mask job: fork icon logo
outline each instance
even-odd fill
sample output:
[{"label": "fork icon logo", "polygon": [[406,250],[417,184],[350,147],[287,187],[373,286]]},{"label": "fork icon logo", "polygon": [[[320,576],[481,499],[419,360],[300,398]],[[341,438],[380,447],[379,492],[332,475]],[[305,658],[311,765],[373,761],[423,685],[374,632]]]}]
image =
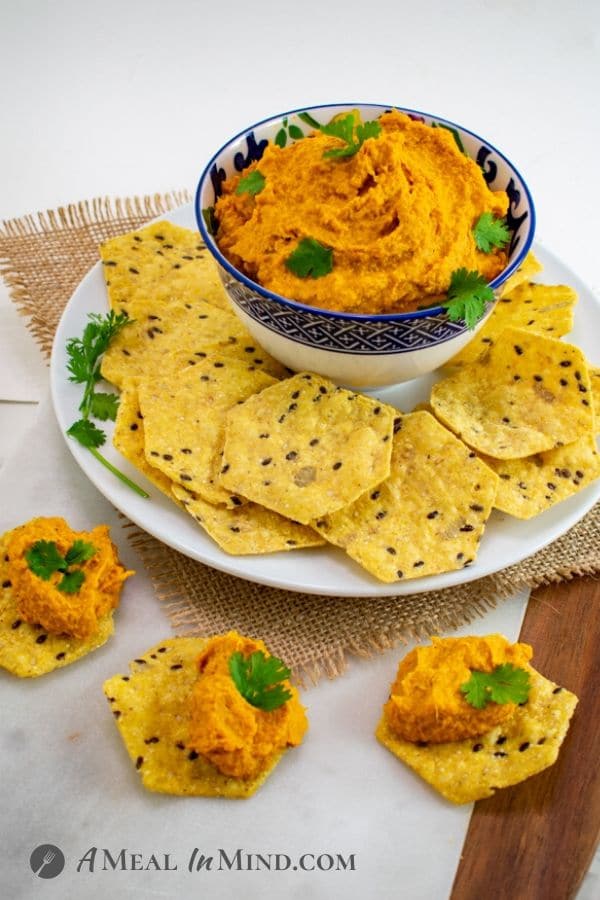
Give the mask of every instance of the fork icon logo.
[{"label": "fork icon logo", "polygon": [[34,849],[30,857],[30,865],[33,872],[37,877],[48,879],[56,877],[63,871],[65,863],[65,859],[64,855],[60,849],[54,845],[48,844],[42,844]]}]

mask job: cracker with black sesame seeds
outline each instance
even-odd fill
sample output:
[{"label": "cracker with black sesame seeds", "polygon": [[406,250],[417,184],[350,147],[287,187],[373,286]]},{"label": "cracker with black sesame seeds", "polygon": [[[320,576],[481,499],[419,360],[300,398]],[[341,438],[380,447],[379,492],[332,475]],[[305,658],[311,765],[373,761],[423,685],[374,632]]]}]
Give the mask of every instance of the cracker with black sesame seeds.
[{"label": "cracker with black sesame seeds", "polygon": [[473,452],[425,410],[404,415],[400,420],[401,427],[394,436],[390,475],[385,481],[346,508],[315,521],[312,526],[329,541],[341,547],[353,559],[374,576],[387,583],[460,569],[473,562],[494,500],[498,478]]},{"label": "cracker with black sesame seeds", "polygon": [[548,285],[525,282],[513,290],[510,294],[503,295],[484,324],[467,346],[446,363],[446,367],[459,366],[472,363],[496,341],[500,333],[507,327],[515,327],[557,338],[564,336],[572,330],[574,317],[574,307],[577,300],[577,294],[572,288],[562,285]]},{"label": "cracker with black sesame seeds", "polygon": [[365,491],[381,482],[389,473],[394,420],[399,411],[383,403],[338,387],[327,379],[312,373],[302,373],[268,388],[228,413],[221,483],[226,488],[295,521],[305,524],[318,517],[347,505]]},{"label": "cracker with black sesame seeds", "polygon": [[528,457],[510,460],[498,460],[482,455],[482,460],[499,475],[499,481],[494,507],[517,518],[528,519],[541,513],[552,506],[583,489],[600,477],[600,456],[593,436],[585,436],[572,443]]},{"label": "cracker with black sesame seeds", "polygon": [[14,598],[10,581],[6,553],[11,532],[8,532],[0,538],[0,667],[21,678],[38,677],[70,664],[104,644],[114,632],[113,610],[98,620],[98,630],[88,639],[79,639],[63,634],[59,635],[48,632],[41,626],[30,624],[22,618]]},{"label": "cracker with black sesame seeds", "polygon": [[268,758],[265,769],[251,779],[224,775],[207,759],[187,746],[190,722],[189,699],[198,675],[197,659],[208,640],[196,637],[180,637],[164,640],[130,663],[130,675],[114,675],[104,683],[103,689],[128,753],[146,788],[151,791],[182,796],[200,796],[242,798],[250,797],[267,778],[286,751],[277,751]]},{"label": "cracker with black sesame seeds", "polygon": [[244,501],[233,492],[225,490],[218,482],[219,474],[223,467],[222,455],[227,410],[277,382],[265,372],[228,357],[215,355],[199,361],[197,365],[181,372],[162,375],[138,382],[140,408],[144,418],[145,459],[171,480],[196,493],[209,502],[230,507],[240,506]]},{"label": "cracker with black sesame seeds", "polygon": [[210,536],[225,552],[235,555],[262,554],[321,546],[327,542],[308,526],[296,523],[272,511],[253,503],[249,503],[234,509],[213,505],[192,494],[174,483],[172,490],[174,495],[182,504],[187,511]]},{"label": "cracker with black sesame seeds", "polygon": [[145,455],[145,445],[143,416],[140,409],[137,385],[132,382],[121,391],[118,410],[113,433],[113,445],[121,454],[167,496],[177,502],[171,491],[172,481],[159,469],[149,463]]},{"label": "cracker with black sesame seeds", "polygon": [[198,232],[183,228],[163,219],[137,231],[111,238],[100,246],[100,254],[110,305],[117,312],[126,312],[131,315],[130,307],[133,302],[152,296],[164,304],[175,298],[181,302],[194,302],[201,299],[223,309],[229,309],[230,305],[215,263],[202,241]]},{"label": "cracker with black sesame seeds", "polygon": [[512,459],[525,457],[561,446],[593,433],[594,419],[589,376],[584,355],[578,347],[556,339],[514,328],[507,328],[499,335],[495,344],[475,362],[458,370],[433,386],[431,393],[431,403],[436,416],[467,443],[483,454],[499,459]]},{"label": "cracker with black sesame seeds", "polygon": [[526,281],[530,281],[532,277],[542,272],[543,266],[531,251],[527,253],[523,262],[518,268],[504,283],[500,289],[500,297],[504,296],[510,293],[517,287]]},{"label": "cracker with black sesame seeds", "polygon": [[[239,341],[222,346],[207,344],[194,350],[188,349],[176,349],[161,356],[160,365],[161,374],[176,372],[195,366],[200,361],[211,355],[218,354],[242,363],[247,367],[248,371],[261,370],[277,379],[288,378],[292,373],[288,369],[264,351],[255,341],[249,339],[244,341]],[[188,343],[187,337],[185,343]]]},{"label": "cracker with black sesame seeds", "polygon": [[[122,388],[128,381],[146,376],[149,372],[160,373],[163,369],[163,358],[169,358],[173,351],[189,350],[194,353],[204,350],[211,352],[221,352],[237,345],[254,348],[255,354],[262,358],[262,353],[236,315],[229,310],[220,309],[203,300],[182,303],[175,301],[164,305],[154,295],[131,303],[129,311],[132,321],[119,331],[102,358],[101,375],[108,381]],[[253,354],[248,353],[249,360]]]},{"label": "cracker with black sesame seeds", "polygon": [[517,784],[553,765],[569,728],[570,721],[578,701],[574,694],[556,686],[529,666],[531,688],[528,701],[518,707],[511,719],[478,738],[460,741],[426,745],[408,742],[397,737],[390,729],[384,715],[381,719],[376,731],[376,738],[399,759],[411,768],[445,798],[456,804],[470,803],[493,795],[497,789]]}]

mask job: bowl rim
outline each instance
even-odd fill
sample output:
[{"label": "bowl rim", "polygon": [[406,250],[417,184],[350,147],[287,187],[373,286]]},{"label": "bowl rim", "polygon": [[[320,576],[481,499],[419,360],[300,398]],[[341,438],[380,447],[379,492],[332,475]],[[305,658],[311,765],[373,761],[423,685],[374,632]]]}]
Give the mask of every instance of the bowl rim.
[{"label": "bowl rim", "polygon": [[501,158],[518,177],[525,193],[530,211],[530,223],[527,236],[515,260],[488,284],[494,290],[500,287],[521,265],[533,242],[536,225],[536,211],[531,192],[517,167],[491,143],[476,133],[458,123],[432,113],[391,104],[351,101],[304,106],[266,117],[244,128],[228,140],[212,155],[201,174],[194,197],[194,210],[197,224],[204,243],[220,265],[235,279],[263,297],[295,310],[327,318],[368,323],[385,321],[390,322],[408,321],[421,318],[431,318],[446,312],[446,307],[440,305],[403,313],[364,314],[342,312],[315,307],[283,296],[268,289],[251,279],[231,264],[221,252],[215,240],[206,227],[200,204],[200,195],[216,160],[231,144],[260,126],[300,113],[342,106],[352,108],[368,106],[384,110],[395,109],[410,115],[424,116],[458,129],[476,139]]}]

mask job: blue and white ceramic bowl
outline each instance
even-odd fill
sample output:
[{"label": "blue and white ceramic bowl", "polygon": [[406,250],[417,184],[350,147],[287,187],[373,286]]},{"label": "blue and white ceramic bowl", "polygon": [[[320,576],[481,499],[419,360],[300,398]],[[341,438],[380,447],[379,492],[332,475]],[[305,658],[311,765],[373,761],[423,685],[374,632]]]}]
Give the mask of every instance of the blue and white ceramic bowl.
[{"label": "blue and white ceramic bowl", "polygon": [[[238,315],[256,339],[270,354],[295,371],[310,370],[329,377],[337,383],[364,389],[407,381],[432,371],[442,365],[471,340],[475,332],[461,322],[450,322],[443,306],[409,313],[370,315],[342,313],[309,306],[274,293],[253,281],[234,267],[220,251],[212,232],[210,212],[221,192],[223,181],[260,158],[269,142],[290,143],[311,130],[298,115],[305,112],[324,125],[336,114],[358,109],[364,121],[373,119],[392,106],[352,103],[309,107],[277,115],[252,125],[226,143],[212,158],[203,172],[196,192],[195,213],[201,234],[218,265],[223,284]],[[486,181],[492,190],[504,190],[509,198],[507,222],[512,233],[507,267],[489,285],[496,291],[522,263],[532,243],[535,226],[535,211],[530,193],[520,174],[506,157],[489,143],[463,127],[434,115],[400,107],[393,107],[426,124],[449,129],[461,149],[481,166]]]}]

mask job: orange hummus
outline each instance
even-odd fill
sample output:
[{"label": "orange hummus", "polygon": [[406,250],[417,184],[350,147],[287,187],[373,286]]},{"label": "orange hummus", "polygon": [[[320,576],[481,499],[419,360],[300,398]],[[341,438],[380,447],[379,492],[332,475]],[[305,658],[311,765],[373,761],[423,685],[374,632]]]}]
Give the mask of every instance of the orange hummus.
[{"label": "orange hummus", "polygon": [[[74,532],[62,517],[38,517],[10,532],[6,552],[7,574],[20,615],[28,623],[41,625],[50,633],[67,635],[86,640],[98,630],[98,620],[118,605],[122,584],[133,572],[127,570],[120,564],[116,548],[110,539],[108,526],[101,525],[88,532]],[[64,557],[77,539],[92,544],[96,551],[91,558],[78,567],[83,571],[85,578],[80,588],[74,593],[61,592],[57,586],[63,577],[62,572],[55,572],[45,581],[30,569],[25,554],[38,541],[54,542],[59,553]]]},{"label": "orange hummus", "polygon": [[233,653],[240,651],[246,657],[257,650],[269,655],[263,642],[250,639],[232,631],[224,635],[213,638],[198,658],[199,677],[191,698],[191,716],[189,746],[205,756],[224,774],[242,778],[255,776],[271,762],[274,754],[279,754],[288,747],[300,744],[308,725],[304,708],[300,703],[297,690],[287,682],[283,683],[292,695],[283,705],[271,711],[265,711],[249,704],[239,692],[229,672],[229,660]]},{"label": "orange hummus", "polygon": [[525,668],[532,656],[532,647],[521,643],[511,644],[503,635],[490,635],[485,637],[447,638],[432,638],[432,646],[418,646],[405,657],[400,664],[384,713],[390,728],[399,737],[408,741],[437,743],[461,740],[482,735],[513,716],[516,708],[514,703],[498,704],[491,702],[483,709],[476,709],[465,700],[459,688],[469,680],[472,671],[492,672],[496,666],[506,663]]},{"label": "orange hummus", "polygon": [[[366,140],[356,154],[347,158],[324,158],[323,153],[341,146],[340,139],[317,131],[283,149],[270,143],[261,160],[225,182],[215,207],[218,246],[234,266],[265,287],[288,298],[326,309],[366,314],[411,310],[446,296],[453,271],[462,267],[480,272],[489,282],[506,266],[506,251],[497,249],[488,254],[477,250],[472,229],[483,212],[504,217],[509,202],[505,193],[490,191],[477,164],[460,151],[451,133],[445,128],[427,126],[393,110],[380,116],[381,135]],[[285,261],[303,238],[312,238],[333,251],[333,270],[322,277],[299,277],[287,268]],[[255,195],[235,193],[240,180],[256,169],[265,177],[264,189]]]}]

